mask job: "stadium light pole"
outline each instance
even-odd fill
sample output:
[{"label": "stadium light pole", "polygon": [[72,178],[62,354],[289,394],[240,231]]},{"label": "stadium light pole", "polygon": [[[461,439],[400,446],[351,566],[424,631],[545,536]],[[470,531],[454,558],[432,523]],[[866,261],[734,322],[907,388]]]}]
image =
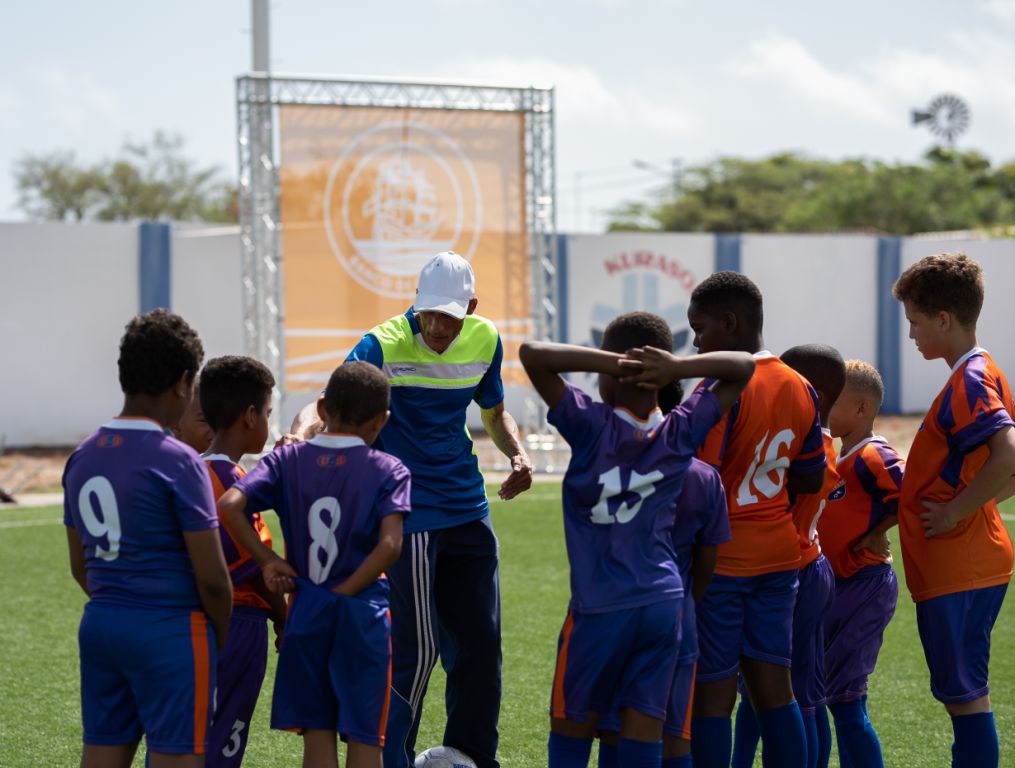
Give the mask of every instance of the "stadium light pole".
[{"label": "stadium light pole", "polygon": [[270,13],[269,0],[251,0],[252,42],[252,56],[253,72],[270,73]]}]

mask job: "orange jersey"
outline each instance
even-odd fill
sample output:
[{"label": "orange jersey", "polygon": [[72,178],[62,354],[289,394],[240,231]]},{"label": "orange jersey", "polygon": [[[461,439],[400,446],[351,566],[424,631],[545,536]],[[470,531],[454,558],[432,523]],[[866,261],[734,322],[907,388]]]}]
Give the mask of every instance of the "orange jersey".
[{"label": "orange jersey", "polygon": [[[219,531],[222,545],[234,590],[234,606],[245,606],[270,610],[270,606],[266,600],[255,591],[251,583],[253,579],[260,578],[260,568],[248,552],[239,545],[220,518]],[[224,455],[217,454],[204,457],[211,480],[214,498],[218,500],[232,485],[246,474],[244,470]],[[272,537],[269,529],[258,512],[247,513],[247,517],[262,542],[270,548],[272,544]]]},{"label": "orange jersey", "polygon": [[798,568],[800,557],[799,537],[790,512],[786,482],[788,469],[803,475],[825,471],[826,461],[817,407],[817,395],[805,379],[775,356],[766,351],[757,353],[755,373],[733,408],[709,434],[698,456],[719,469],[726,492],[732,540],[719,546],[716,573],[731,576],[750,576]]},{"label": "orange jersey", "polygon": [[895,450],[881,436],[874,436],[859,443],[835,462],[839,479],[828,497],[818,528],[822,550],[838,578],[848,578],[867,566],[892,562],[892,556],[880,557],[868,549],[853,551],[855,543],[881,522],[886,515],[897,514],[905,463]]},{"label": "orange jersey", "polygon": [[1004,375],[984,350],[975,347],[956,363],[946,384],[926,415],[909,453],[900,499],[899,521],[901,545],[907,583],[914,601],[919,602],[943,595],[1004,584],[1011,580],[1013,565],[1013,546],[993,499],[964,519],[958,526],[944,535],[926,539],[921,515],[924,511],[923,500],[946,503],[962,492],[989,457],[988,439],[1001,430],[1015,425],[1012,395]]},{"label": "orange jersey", "polygon": [[796,498],[791,510],[799,538],[800,552],[799,568],[803,569],[812,563],[821,555],[823,550],[820,544],[818,530],[819,520],[825,510],[828,496],[839,481],[839,476],[835,469],[836,453],[831,435],[827,430],[822,429],[824,449],[827,467],[825,473],[823,486],[817,494],[802,494]]}]

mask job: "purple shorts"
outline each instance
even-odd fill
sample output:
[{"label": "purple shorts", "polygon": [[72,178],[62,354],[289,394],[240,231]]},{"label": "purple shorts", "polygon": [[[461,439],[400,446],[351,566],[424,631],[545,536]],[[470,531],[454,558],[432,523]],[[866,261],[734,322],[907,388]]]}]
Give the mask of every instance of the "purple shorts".
[{"label": "purple shorts", "polygon": [[798,586],[799,569],[783,571],[747,577],[715,575],[703,599],[697,607],[699,656],[697,679],[703,683],[725,679],[737,673],[741,655],[785,667],[791,667],[793,616]]},{"label": "purple shorts", "polygon": [[934,697],[945,704],[959,704],[975,700],[988,694],[988,673],[991,632],[1004,599],[1007,584],[955,593],[916,603],[918,628],[930,674],[931,690]]},{"label": "purple shorts", "polygon": [[886,628],[894,614],[898,596],[898,583],[895,571],[890,564],[867,566],[849,578],[836,580],[833,603],[825,618],[825,688],[827,703],[832,704],[861,699],[867,692],[869,675],[874,671]]},{"label": "purple shorts", "polygon": [[216,710],[209,731],[205,764],[207,768],[237,768],[241,765],[249,733],[249,727],[265,674],[268,642],[267,625],[268,614],[264,610],[243,606],[234,606],[227,643],[218,656],[217,667]]},{"label": "purple shorts", "polygon": [[612,707],[633,709],[643,714],[662,720],[666,717],[670,687],[680,648],[680,629],[682,598],[635,608],[601,613],[584,613],[569,611],[560,635],[551,704],[551,717],[585,722],[590,712],[608,713]]},{"label": "purple shorts", "polygon": [[390,623],[387,605],[333,593],[304,579],[298,579],[296,591],[292,599],[279,656],[272,707],[271,727],[280,730],[333,730],[349,740],[370,745],[383,746],[389,704],[391,676]]},{"label": "purple shorts", "polygon": [[803,714],[811,714],[816,707],[824,706],[826,690],[825,679],[825,652],[824,621],[833,597],[835,577],[826,558],[822,555],[799,572],[799,587],[793,618],[792,657],[791,675],[793,692]]}]

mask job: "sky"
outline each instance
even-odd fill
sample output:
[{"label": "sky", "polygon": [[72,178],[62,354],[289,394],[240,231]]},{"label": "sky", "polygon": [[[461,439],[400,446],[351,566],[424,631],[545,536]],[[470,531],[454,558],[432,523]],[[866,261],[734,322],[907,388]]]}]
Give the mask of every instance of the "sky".
[{"label": "sky", "polygon": [[[726,156],[760,157],[788,149],[823,158],[865,157],[893,161],[916,161],[934,143],[928,131],[910,126],[909,113],[945,91],[959,94],[971,107],[971,126],[958,146],[982,152],[994,162],[1015,161],[1015,0],[854,0],[849,3],[817,3],[809,0],[423,0],[274,0],[271,5],[272,65],[277,73],[454,80],[512,86],[549,85],[556,87],[557,214],[559,232],[602,231],[612,209],[626,201],[645,199],[671,179],[673,169]],[[100,0],[93,2],[37,0],[7,4],[0,36],[0,136],[0,220],[21,220],[11,168],[20,156],[64,150],[89,163],[114,155],[125,140],[146,140],[158,129],[182,135],[186,154],[204,166],[218,166],[229,179],[236,176],[235,77],[251,69],[250,0]]]}]

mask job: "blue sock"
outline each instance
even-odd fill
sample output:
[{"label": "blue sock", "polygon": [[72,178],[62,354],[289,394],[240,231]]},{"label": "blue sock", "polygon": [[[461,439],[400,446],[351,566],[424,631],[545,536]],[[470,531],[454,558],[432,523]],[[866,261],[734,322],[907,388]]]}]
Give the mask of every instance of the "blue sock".
[{"label": "blue sock", "polygon": [[752,768],[758,744],[760,740],[760,732],[756,716],[752,707],[745,697],[741,699],[736,715],[733,741],[732,768]]},{"label": "blue sock", "polygon": [[619,742],[617,752],[620,765],[624,768],[660,768],[662,759],[662,741],[648,742],[626,739],[622,737]]},{"label": "blue sock", "polygon": [[762,763],[765,768],[806,768],[807,748],[803,722],[797,702],[793,701],[789,704],[757,715],[762,742]]},{"label": "blue sock", "polygon": [[865,707],[865,699],[834,704],[830,706],[835,721],[836,737],[840,758],[840,764],[845,768],[852,768],[856,766],[883,768],[884,764],[879,739],[867,715]]},{"label": "blue sock", "polygon": [[[818,706],[815,711],[818,750],[817,759],[817,768],[828,768],[831,753],[832,739],[831,728],[829,723],[827,709],[823,706]],[[840,758],[841,768],[850,768],[847,764],[841,762],[841,756]]]},{"label": "blue sock", "polygon": [[694,767],[699,768],[728,768],[730,764],[732,748],[732,725],[729,718],[719,717],[692,717],[692,734],[691,745]]},{"label": "blue sock", "polygon": [[618,755],[618,746],[614,744],[608,744],[600,740],[599,747],[598,768],[619,768]]},{"label": "blue sock", "polygon": [[548,741],[549,768],[587,768],[592,746],[592,739],[583,739],[570,737],[551,732]]},{"label": "blue sock", "polygon": [[662,768],[693,768],[693,760],[691,755],[687,755],[680,757],[668,758],[664,758],[662,762]]},{"label": "blue sock", "polygon": [[953,757],[952,764],[953,768],[997,768],[999,761],[999,749],[997,732],[993,712],[987,712],[952,717],[954,740],[952,751]]},{"label": "blue sock", "polygon": [[808,714],[802,714],[806,742],[807,756],[806,764],[807,768],[817,768],[818,762],[818,729],[815,714],[812,712]]}]

